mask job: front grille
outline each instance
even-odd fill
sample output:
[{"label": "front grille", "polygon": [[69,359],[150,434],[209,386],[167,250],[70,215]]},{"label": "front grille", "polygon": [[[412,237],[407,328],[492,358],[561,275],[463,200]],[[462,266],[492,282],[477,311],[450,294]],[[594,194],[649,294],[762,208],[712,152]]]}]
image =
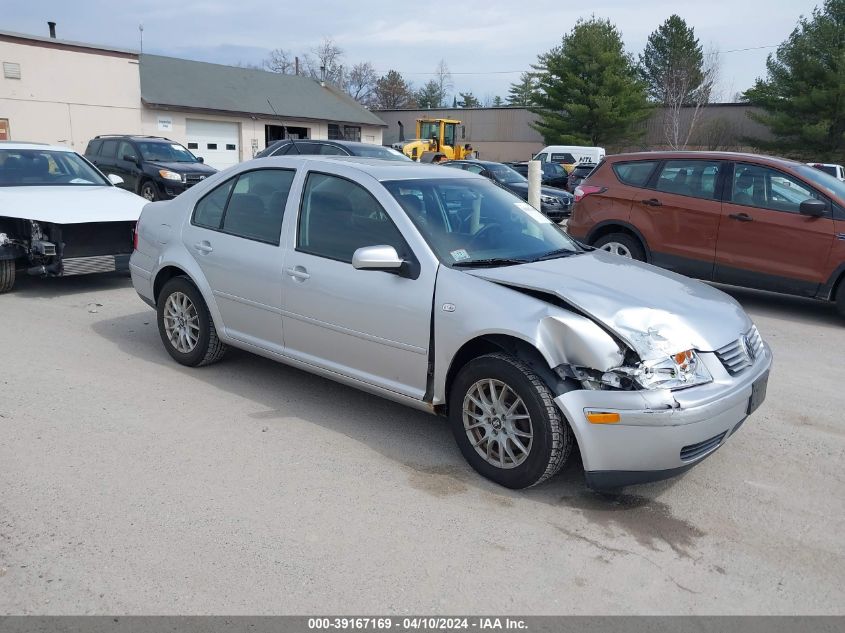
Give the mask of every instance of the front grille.
[{"label": "front grille", "polygon": [[761,352],[763,347],[763,343],[756,326],[753,326],[745,335],[716,351],[716,355],[731,375],[737,375],[752,366],[755,360]]},{"label": "front grille", "polygon": [[707,440],[694,444],[683,447],[680,452],[680,459],[683,461],[688,461],[696,459],[706,454],[719,446],[727,433],[726,431]]},{"label": "front grille", "polygon": [[199,174],[187,174],[185,177],[185,183],[187,187],[192,186],[200,182],[206,178],[206,176]]},{"label": "front grille", "polygon": [[111,255],[103,256],[68,258],[62,260],[62,271],[64,276],[87,274],[106,272],[112,272],[116,270],[115,257]]}]

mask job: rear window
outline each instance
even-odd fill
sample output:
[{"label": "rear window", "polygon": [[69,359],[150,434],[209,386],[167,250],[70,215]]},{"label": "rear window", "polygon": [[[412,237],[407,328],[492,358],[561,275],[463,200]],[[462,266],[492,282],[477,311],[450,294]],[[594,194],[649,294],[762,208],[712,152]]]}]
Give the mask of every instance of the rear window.
[{"label": "rear window", "polygon": [[648,181],[658,161],[634,161],[632,162],[615,163],[612,168],[618,179],[623,183],[635,186],[644,186]]}]

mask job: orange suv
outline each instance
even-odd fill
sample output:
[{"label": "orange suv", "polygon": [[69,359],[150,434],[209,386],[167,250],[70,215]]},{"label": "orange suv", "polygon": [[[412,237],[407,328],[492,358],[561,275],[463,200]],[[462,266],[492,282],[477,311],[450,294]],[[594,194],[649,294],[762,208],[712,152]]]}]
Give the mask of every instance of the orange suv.
[{"label": "orange suv", "polygon": [[682,274],[706,280],[833,301],[845,317],[845,183],[806,164],[760,155],[718,152],[649,152],[609,156],[575,189],[575,205],[567,229],[572,236],[598,248],[660,266]]}]

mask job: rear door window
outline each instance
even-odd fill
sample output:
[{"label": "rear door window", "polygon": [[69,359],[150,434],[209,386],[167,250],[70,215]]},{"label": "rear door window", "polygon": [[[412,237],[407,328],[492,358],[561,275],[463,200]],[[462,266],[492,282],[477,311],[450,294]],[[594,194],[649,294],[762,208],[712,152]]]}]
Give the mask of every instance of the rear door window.
[{"label": "rear door window", "polygon": [[626,184],[644,188],[655,168],[657,161],[633,161],[613,164],[612,168],[619,181]]},{"label": "rear door window", "polygon": [[278,245],[283,216],[288,196],[295,173],[293,170],[266,169],[241,173],[225,208],[222,230],[236,236]]},{"label": "rear door window", "polygon": [[662,166],[655,187],[659,191],[698,198],[709,199],[717,198],[716,188],[721,161],[693,160],[668,160]]},{"label": "rear door window", "polygon": [[97,140],[90,141],[86,150],[85,154],[89,156],[95,156],[99,154],[102,145],[102,141]]},{"label": "rear door window", "polygon": [[115,158],[117,150],[118,142],[117,140],[105,140],[103,144],[101,155],[104,158]]}]

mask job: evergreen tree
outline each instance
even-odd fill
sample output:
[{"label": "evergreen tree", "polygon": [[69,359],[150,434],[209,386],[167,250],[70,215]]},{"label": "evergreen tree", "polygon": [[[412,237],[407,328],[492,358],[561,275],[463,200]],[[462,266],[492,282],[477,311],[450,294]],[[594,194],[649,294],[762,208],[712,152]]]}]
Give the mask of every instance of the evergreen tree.
[{"label": "evergreen tree", "polygon": [[774,140],[744,139],[749,143],[761,149],[794,157],[841,163],[845,161],[845,0],[826,0],[821,8],[815,8],[811,18],[802,17],[791,34],[767,60],[767,78],[758,80],[743,96],[750,104],[763,108],[763,113],[749,115],[767,126],[774,136]]},{"label": "evergreen tree", "polygon": [[411,86],[408,82],[406,82],[400,73],[394,70],[390,70],[387,74],[378,79],[373,90],[373,106],[379,109],[396,109],[414,107],[416,103]]},{"label": "evergreen tree", "polygon": [[535,96],[535,105],[529,109],[540,117],[534,127],[542,134],[546,144],[611,145],[639,136],[634,131],[637,124],[647,116],[649,109],[646,90],[629,55],[625,53],[620,31],[607,20],[592,18],[588,20],[579,20],[571,32],[563,37],[561,45],[540,56],[535,68],[538,80],[538,90]]},{"label": "evergreen tree", "polygon": [[692,27],[688,27],[685,21],[677,15],[672,15],[649,36],[644,51],[640,56],[640,71],[651,99],[662,105],[667,105],[679,98],[685,105],[693,103],[697,92],[705,82],[704,53]]},{"label": "evergreen tree", "polygon": [[474,96],[472,92],[459,92],[460,100],[456,101],[457,106],[463,108],[477,108],[481,106],[480,101]]},{"label": "evergreen tree", "polygon": [[496,95],[498,96],[495,96],[492,102],[492,107],[503,107],[505,104],[502,98],[503,97]]},{"label": "evergreen tree", "polygon": [[508,105],[527,107],[534,104],[534,94],[536,90],[536,78],[532,73],[524,72],[520,76],[519,81],[511,84],[508,96]]},{"label": "evergreen tree", "polygon": [[419,108],[440,108],[445,96],[437,80],[429,80],[416,94],[416,98]]}]

